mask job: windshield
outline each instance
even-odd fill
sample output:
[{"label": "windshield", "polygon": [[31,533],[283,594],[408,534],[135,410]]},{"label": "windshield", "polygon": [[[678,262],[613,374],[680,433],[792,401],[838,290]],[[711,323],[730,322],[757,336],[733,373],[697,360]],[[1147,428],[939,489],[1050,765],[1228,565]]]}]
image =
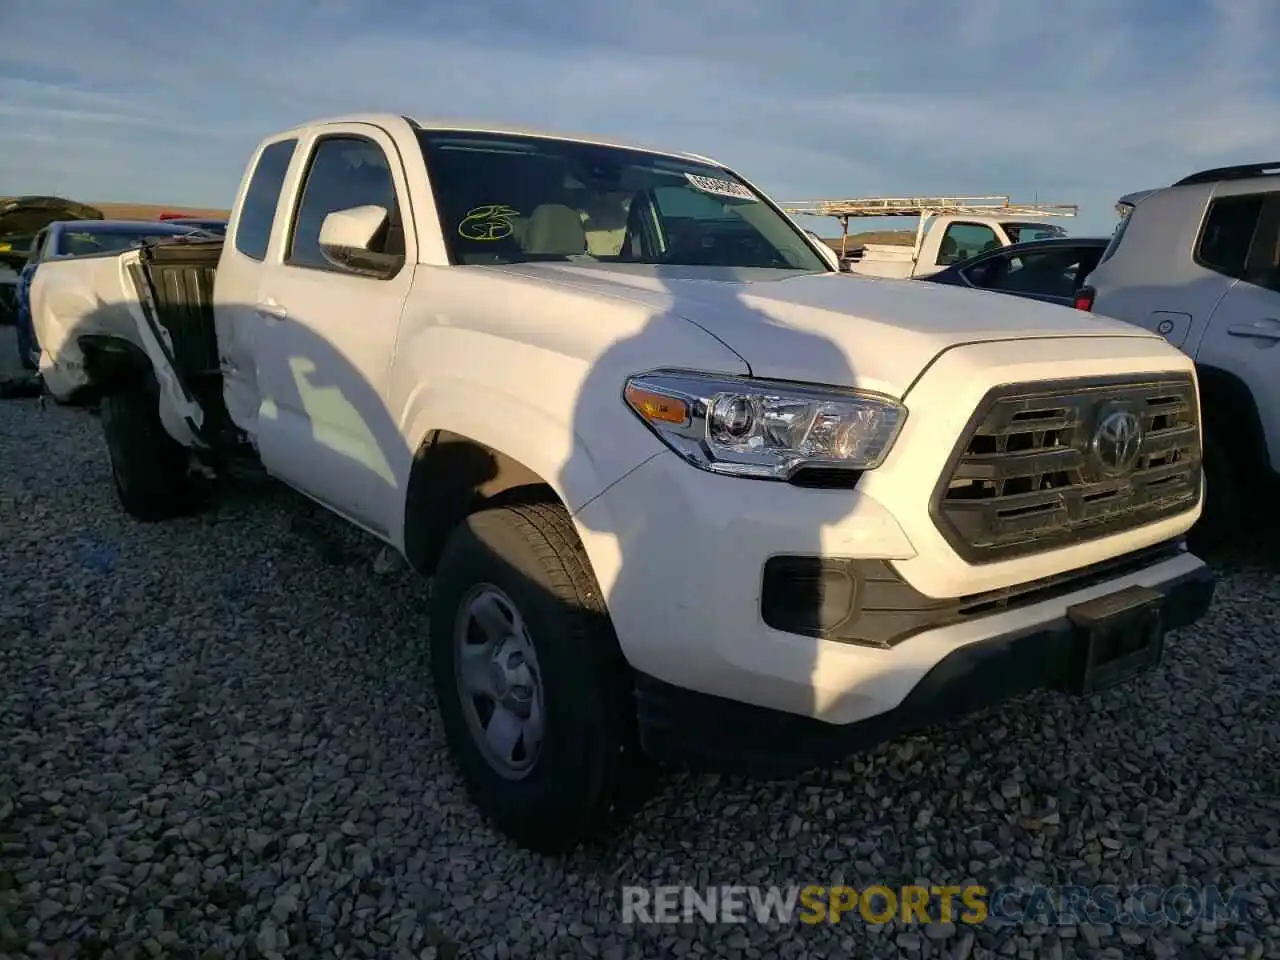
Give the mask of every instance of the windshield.
[{"label": "windshield", "polygon": [[1045,239],[1064,238],[1069,235],[1065,229],[1057,225],[1041,223],[1010,222],[1000,224],[1009,238],[1011,244],[1016,244]]},{"label": "windshield", "polygon": [[419,134],[453,263],[470,265],[565,261],[777,269],[824,273],[830,268],[796,228],[764,199],[724,168],[640,151],[545,138],[495,134],[426,132]]},{"label": "windshield", "polygon": [[99,230],[71,231],[62,232],[58,237],[57,254],[75,256],[98,253],[123,251],[148,241],[168,238],[195,232],[189,227],[169,229],[158,228],[153,223],[133,228],[124,227]]}]

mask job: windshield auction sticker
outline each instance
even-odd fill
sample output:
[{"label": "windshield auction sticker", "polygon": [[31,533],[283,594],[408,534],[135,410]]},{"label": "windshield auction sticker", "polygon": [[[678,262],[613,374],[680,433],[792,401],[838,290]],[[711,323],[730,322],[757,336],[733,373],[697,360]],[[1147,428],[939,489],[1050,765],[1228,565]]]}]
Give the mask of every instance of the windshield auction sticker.
[{"label": "windshield auction sticker", "polygon": [[756,197],[746,188],[740,184],[732,181],[686,173],[685,177],[692,186],[702,192],[713,195],[751,201],[756,201]]},{"label": "windshield auction sticker", "polygon": [[471,209],[462,219],[458,228],[459,235],[466,239],[476,241],[494,241],[504,239],[512,234],[515,228],[514,220],[520,213],[512,207],[504,204],[490,204]]}]

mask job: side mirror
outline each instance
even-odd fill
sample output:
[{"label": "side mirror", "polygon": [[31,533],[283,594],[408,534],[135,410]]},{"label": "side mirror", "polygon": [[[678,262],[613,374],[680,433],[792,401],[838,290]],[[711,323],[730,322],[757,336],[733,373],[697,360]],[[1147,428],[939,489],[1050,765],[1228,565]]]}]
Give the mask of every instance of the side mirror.
[{"label": "side mirror", "polygon": [[394,275],[404,263],[403,254],[388,254],[373,249],[388,228],[388,209],[377,205],[367,205],[330,212],[322,223],[318,239],[321,252],[330,263],[339,268],[363,275],[384,278]]}]

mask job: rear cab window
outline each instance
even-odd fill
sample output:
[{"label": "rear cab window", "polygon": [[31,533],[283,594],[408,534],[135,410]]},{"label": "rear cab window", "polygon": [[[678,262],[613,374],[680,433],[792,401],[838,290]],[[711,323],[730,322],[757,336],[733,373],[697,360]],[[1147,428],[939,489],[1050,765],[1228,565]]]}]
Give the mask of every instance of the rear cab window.
[{"label": "rear cab window", "polygon": [[1066,230],[1059,225],[1031,222],[1002,222],[1001,226],[1011,245],[1040,240],[1064,238],[1068,235]]},{"label": "rear cab window", "polygon": [[935,262],[939,265],[949,265],[1001,246],[993,229],[985,224],[957,221],[947,226],[940,242],[939,252]]},{"label": "rear cab window", "polygon": [[260,153],[253,175],[240,206],[234,228],[234,246],[238,251],[251,259],[261,262],[265,260],[274,223],[280,194],[297,146],[297,138],[271,142]]}]

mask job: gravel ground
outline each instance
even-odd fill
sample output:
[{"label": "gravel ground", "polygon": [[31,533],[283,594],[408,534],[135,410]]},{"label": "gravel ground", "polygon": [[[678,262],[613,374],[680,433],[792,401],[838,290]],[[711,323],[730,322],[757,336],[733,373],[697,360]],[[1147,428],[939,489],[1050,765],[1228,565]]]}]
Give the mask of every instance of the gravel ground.
[{"label": "gravel ground", "polygon": [[[556,862],[515,850],[474,813],[447,758],[423,659],[425,587],[398,565],[377,564],[378,547],[268,482],[247,484],[209,515],[159,526],[131,523],[115,506],[96,418],[87,413],[18,399],[0,403],[0,956],[531,957],[960,957],[1279,956],[1280,946],[1280,702],[1276,568],[1246,556],[1225,567],[1216,608],[1204,623],[1172,637],[1164,666],[1138,683],[1084,702],[1038,695],[785,785],[671,776],[632,828],[612,844]],[[1245,888],[1251,904],[1245,923],[1168,925],[1155,931],[1098,924],[966,928],[842,925],[622,926],[618,886],[625,884],[960,883],[969,877],[985,883],[1185,884]]]}]

